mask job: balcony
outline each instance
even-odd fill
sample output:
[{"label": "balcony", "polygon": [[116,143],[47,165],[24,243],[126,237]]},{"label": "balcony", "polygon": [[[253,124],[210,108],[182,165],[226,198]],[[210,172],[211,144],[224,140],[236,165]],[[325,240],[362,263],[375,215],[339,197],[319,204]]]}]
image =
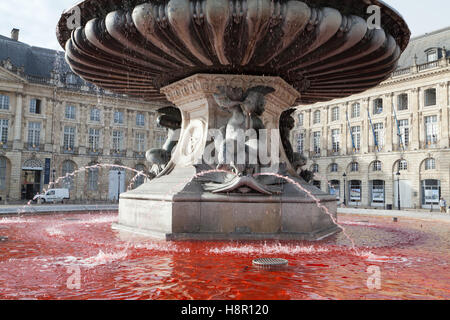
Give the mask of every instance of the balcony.
[{"label": "balcony", "polygon": [[126,150],[115,150],[111,149],[110,151],[110,155],[114,157],[126,157],[126,152],[127,154]]},{"label": "balcony", "polygon": [[439,61],[432,61],[434,62],[429,62],[424,64],[418,65],[418,72],[430,69],[437,68],[439,65]]},{"label": "balcony", "polygon": [[78,148],[65,147],[61,147],[60,153],[62,154],[66,154],[71,155],[78,154]]},{"label": "balcony", "polygon": [[0,150],[8,150],[12,149],[12,143],[4,142],[0,142]]},{"label": "balcony", "polygon": [[103,154],[103,150],[101,149],[95,149],[91,148],[87,150],[87,155],[90,156],[99,156]]},{"label": "balcony", "polygon": [[146,153],[144,152],[137,152],[135,151],[133,156],[134,156],[135,159],[145,159]]},{"label": "balcony", "polygon": [[39,145],[32,144],[28,143],[26,147],[26,150],[35,152],[39,152],[41,150],[41,146]]}]

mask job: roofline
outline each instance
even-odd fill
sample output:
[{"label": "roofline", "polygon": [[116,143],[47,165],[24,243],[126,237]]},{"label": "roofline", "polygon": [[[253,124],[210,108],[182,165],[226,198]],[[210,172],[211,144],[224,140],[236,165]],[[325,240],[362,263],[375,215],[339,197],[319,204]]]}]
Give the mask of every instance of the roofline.
[{"label": "roofline", "polygon": [[447,31],[450,31],[450,26],[449,26],[427,33],[411,38],[410,42],[417,40],[433,35]]}]

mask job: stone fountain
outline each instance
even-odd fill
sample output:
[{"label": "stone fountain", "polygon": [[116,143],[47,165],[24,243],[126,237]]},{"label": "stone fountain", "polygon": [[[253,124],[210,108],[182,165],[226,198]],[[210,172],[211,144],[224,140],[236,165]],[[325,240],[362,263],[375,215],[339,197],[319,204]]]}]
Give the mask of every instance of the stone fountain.
[{"label": "stone fountain", "polygon": [[[156,178],[135,190],[121,195],[117,228],[171,240],[188,239],[291,239],[316,240],[335,233],[339,230],[335,223],[337,207],[336,198],[325,194],[304,180],[306,159],[292,149],[289,134],[294,122],[291,116],[293,107],[357,94],[375,86],[390,76],[409,41],[410,33],[406,23],[396,11],[379,0],[126,0],[85,0],[63,14],[57,28],[57,36],[66,53],[66,59],[73,71],[84,79],[110,91],[152,101],[165,101],[168,107],[160,110],[159,124],[169,129],[169,139],[163,148],[151,150],[146,154]],[[368,7],[380,9],[381,25],[369,23]]]}]

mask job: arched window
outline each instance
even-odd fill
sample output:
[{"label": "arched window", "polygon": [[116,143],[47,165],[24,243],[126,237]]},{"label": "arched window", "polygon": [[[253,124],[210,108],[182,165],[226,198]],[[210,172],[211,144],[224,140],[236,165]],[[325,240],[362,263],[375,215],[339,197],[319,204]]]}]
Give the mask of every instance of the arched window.
[{"label": "arched window", "polygon": [[312,167],[311,171],[314,173],[319,173],[319,166],[318,164],[314,164]]},{"label": "arched window", "polygon": [[2,157],[0,157],[0,190],[4,191],[5,189],[6,191],[6,175],[7,165],[6,158]]},{"label": "arched window", "polygon": [[380,161],[374,161],[372,164],[372,169],[374,172],[378,172],[382,171],[382,162]]},{"label": "arched window", "polygon": [[74,178],[71,174],[75,172],[75,164],[71,161],[64,161],[62,167],[62,177],[64,177],[62,184],[64,188],[71,190],[74,188]]},{"label": "arched window", "polygon": [[428,158],[430,159],[425,160],[425,170],[435,170],[436,168],[436,160],[432,158]]},{"label": "arched window", "polygon": [[333,173],[337,173],[338,171],[338,164],[334,163],[332,164],[331,164],[330,168],[330,172]]},{"label": "arched window", "polygon": [[404,171],[408,170],[408,162],[405,160],[402,160],[398,161],[397,167],[398,171]]}]

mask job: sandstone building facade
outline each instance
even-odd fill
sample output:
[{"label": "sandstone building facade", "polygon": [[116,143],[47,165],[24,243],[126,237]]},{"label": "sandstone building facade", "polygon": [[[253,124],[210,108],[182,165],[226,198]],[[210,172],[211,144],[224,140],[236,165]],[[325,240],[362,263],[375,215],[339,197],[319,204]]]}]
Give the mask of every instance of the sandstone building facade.
[{"label": "sandstone building facade", "polygon": [[400,189],[400,204],[402,208],[429,208],[437,205],[441,196],[450,201],[450,133],[449,129],[450,117],[450,52],[445,48],[450,48],[450,27],[413,39],[399,61],[399,66],[392,76],[377,87],[361,94],[329,102],[299,107],[296,115],[297,127],[292,133],[293,145],[308,158],[308,169],[316,173],[313,183],[324,191],[336,194],[340,201],[350,206],[369,207],[397,207],[399,199],[397,194]]},{"label": "sandstone building facade", "polygon": [[[99,163],[126,166],[140,171],[148,169],[144,154],[148,149],[161,146],[167,135],[166,131],[156,125],[157,109],[163,106],[109,93],[88,84],[71,72],[64,60],[64,53],[35,47],[19,42],[17,37],[18,31],[14,30],[12,38],[0,36],[0,200],[12,201],[29,199],[46,188],[59,177],[64,176],[87,166]],[[120,192],[124,192],[135,177],[135,173],[114,167],[82,172],[71,178],[63,179],[57,186],[70,188],[72,200],[115,200]],[[143,178],[138,178],[134,186],[143,182]]]}]

